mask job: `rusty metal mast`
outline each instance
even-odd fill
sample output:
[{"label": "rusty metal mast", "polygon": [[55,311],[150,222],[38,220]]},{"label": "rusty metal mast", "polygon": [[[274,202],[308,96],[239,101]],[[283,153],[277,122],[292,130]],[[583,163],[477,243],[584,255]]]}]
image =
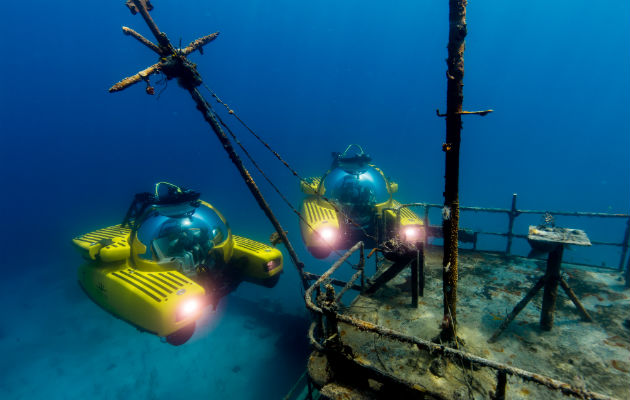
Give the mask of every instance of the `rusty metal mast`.
[{"label": "rusty metal mast", "polygon": [[158,46],[131,29],[123,26],[123,33],[132,36],[160,56],[159,62],[117,83],[110,88],[108,92],[114,92],[122,90],[134,84],[145,81],[147,85],[147,93],[152,94],[153,90],[149,83],[148,77],[153,74],[161,72],[169,79],[177,78],[179,84],[190,93],[198,109],[209,124],[240,174],[259,205],[278,233],[299,273],[304,290],[309,287],[309,281],[304,272],[304,264],[300,261],[285,232],[258,188],[254,180],[235,151],[229,139],[221,127],[214,112],[197,88],[202,82],[201,77],[197,71],[196,66],[185,57],[196,50],[202,51],[202,47],[213,40],[218,36],[218,32],[200,38],[192,42],[186,47],[182,49],[175,49],[165,33],[161,32],[148,12],[153,9],[150,0],[127,0],[126,4],[133,14],[140,13],[157,41]]},{"label": "rusty metal mast", "polygon": [[438,116],[446,117],[446,140],[442,147],[445,154],[445,183],[443,217],[443,233],[444,238],[443,271],[444,315],[440,337],[442,341],[448,342],[456,339],[457,323],[458,242],[459,212],[459,161],[462,121],[461,116],[465,114],[475,114],[484,116],[493,110],[475,111],[462,111],[463,95],[464,62],[465,38],[467,33],[466,16],[467,0],[449,0],[449,35],[447,65],[447,110],[445,115],[437,111]]}]

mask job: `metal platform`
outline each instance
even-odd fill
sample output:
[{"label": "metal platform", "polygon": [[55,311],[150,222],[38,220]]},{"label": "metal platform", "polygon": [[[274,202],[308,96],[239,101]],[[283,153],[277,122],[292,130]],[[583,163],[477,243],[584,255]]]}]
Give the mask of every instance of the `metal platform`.
[{"label": "metal platform", "polygon": [[394,394],[408,398],[469,399],[505,398],[552,399],[568,396],[599,399],[630,398],[630,339],[627,319],[630,315],[630,296],[619,273],[596,271],[563,264],[564,275],[595,321],[583,322],[568,297],[559,296],[556,312],[556,324],[553,331],[540,330],[538,319],[542,305],[542,296],[535,297],[495,343],[486,342],[514,305],[545,270],[544,262],[518,257],[505,257],[490,253],[460,250],[458,333],[464,343],[456,350],[430,342],[439,335],[442,316],[441,248],[426,249],[426,286],[417,309],[410,306],[410,270],[405,270],[371,296],[359,295],[346,306],[336,302],[327,284],[328,294],[320,284],[329,282],[336,267],[350,268],[339,261],[308,290],[307,297],[321,287],[322,291],[308,307],[323,317],[311,326],[314,350],[309,362],[309,374],[316,385],[327,398],[381,398]]}]

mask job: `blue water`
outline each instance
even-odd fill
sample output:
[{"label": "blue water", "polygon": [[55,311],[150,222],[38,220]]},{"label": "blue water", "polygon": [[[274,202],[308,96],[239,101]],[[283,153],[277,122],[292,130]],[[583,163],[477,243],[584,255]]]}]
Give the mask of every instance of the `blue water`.
[{"label": "blue water", "polygon": [[[192,394],[241,399],[281,398],[304,364],[288,353],[303,347],[299,342],[288,350],[279,346],[248,356],[248,346],[266,346],[283,337],[278,327],[261,318],[262,331],[247,332],[248,303],[227,304],[224,312],[181,349],[173,350],[153,337],[140,334],[96,307],[80,292],[74,276],[80,260],[69,243],[73,236],[120,221],[134,193],[149,190],[156,181],[165,180],[198,190],[227,217],[234,232],[265,242],[273,230],[186,92],[171,81],[160,96],[147,97],[141,84],[117,94],[108,94],[107,87],[157,60],[150,51],[120,31],[123,24],[151,37],[141,18],[130,14],[122,2],[37,1],[3,3],[0,26],[3,61],[0,65],[0,163],[3,277],[1,298],[8,309],[0,325],[1,367],[1,398],[128,398],[129,390],[147,398],[184,398],[176,389],[186,382]],[[400,200],[442,203],[444,122],[434,111],[445,109],[448,2],[297,1],[154,1],[153,18],[176,45],[219,30],[222,35],[193,58],[207,84],[304,176],[320,175],[328,168],[330,151],[342,151],[348,143],[359,143],[400,186]],[[464,117],[460,177],[460,204],[509,208],[512,193],[518,193],[520,208],[628,213],[630,198],[630,3],[624,0],[549,2],[537,0],[525,3],[497,1],[469,2],[464,106],[465,110],[495,109],[489,117]],[[297,274],[289,262],[278,286],[271,291],[244,284],[236,296],[281,303],[288,314],[304,316]],[[292,203],[300,204],[299,182],[241,129],[235,131]],[[308,268],[320,273],[328,263],[311,259],[301,243],[297,219],[260,178],[255,176]],[[590,232],[607,240],[608,229],[593,227]],[[620,242],[624,226],[619,222],[611,239]],[[226,121],[236,128],[237,123],[222,111]],[[164,88],[153,80],[158,93]]]}]

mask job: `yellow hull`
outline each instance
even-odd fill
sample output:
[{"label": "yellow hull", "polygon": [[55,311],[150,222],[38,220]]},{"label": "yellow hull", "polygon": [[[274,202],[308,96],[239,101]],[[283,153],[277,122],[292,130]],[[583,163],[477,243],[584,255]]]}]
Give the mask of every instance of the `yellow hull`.
[{"label": "yellow hull", "polygon": [[[78,278],[80,285],[94,302],[117,317],[135,326],[139,329],[165,337],[192,327],[201,314],[209,299],[204,287],[213,286],[213,282],[196,281],[179,272],[172,263],[160,263],[135,257],[134,254],[143,253],[147,248],[136,239],[131,240],[132,230],[116,225],[82,235],[73,239],[73,243],[87,262],[78,269]],[[277,282],[283,267],[282,253],[277,249],[246,238],[230,234],[226,243],[217,249],[231,277],[239,281],[247,281],[272,288]],[[183,313],[183,309],[191,302],[199,302],[194,312]]]},{"label": "yellow hull", "polygon": [[201,304],[204,300],[205,291],[202,287],[177,271],[171,270],[158,270],[151,272],[136,270],[125,261],[106,264],[95,262],[88,262],[80,267],[78,273],[79,283],[92,300],[104,309],[144,331],[150,332],[160,336],[167,336],[195,322],[204,308],[198,307],[195,312],[182,316],[181,310],[188,301],[197,301]]},{"label": "yellow hull", "polygon": [[[398,221],[395,210],[399,208],[401,204],[397,201],[392,199],[383,203],[375,205],[371,211],[371,220],[377,221],[373,230],[368,232],[363,232],[345,219],[335,208],[332,204],[325,200],[323,196],[317,195],[318,186],[321,178],[310,178],[302,183],[302,191],[309,195],[302,201],[300,227],[303,240],[309,252],[317,258],[326,258],[334,251],[347,249],[359,240],[363,240],[367,244],[376,245],[376,237],[383,241],[396,236],[407,227],[424,228],[424,222],[409,208],[400,209],[400,217]],[[334,232],[330,240],[321,234],[327,230]]]}]

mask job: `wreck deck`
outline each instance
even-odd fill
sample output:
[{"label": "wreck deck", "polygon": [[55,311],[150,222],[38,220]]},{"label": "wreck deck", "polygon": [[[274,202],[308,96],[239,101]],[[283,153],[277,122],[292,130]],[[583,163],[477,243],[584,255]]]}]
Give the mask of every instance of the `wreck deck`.
[{"label": "wreck deck", "polygon": [[[545,272],[545,262],[518,257],[502,257],[497,254],[460,250],[458,301],[458,336],[464,340],[460,350],[491,360],[547,376],[593,392],[621,399],[630,398],[630,342],[628,322],[630,315],[630,295],[619,272],[593,270],[563,263],[563,275],[594,319],[591,323],[582,321],[573,303],[562,291],[557,300],[554,328],[550,331],[542,331],[539,324],[542,301],[542,293],[536,296],[493,344],[487,341],[506,316]],[[339,321],[339,331],[342,343],[352,349],[353,356],[362,363],[427,390],[430,398],[490,398],[496,388],[496,372],[488,368],[466,368],[460,360],[445,360],[409,345],[367,332],[360,332],[357,328]],[[410,274],[409,267],[371,296],[358,295],[349,306],[339,309],[342,313],[429,341],[438,336],[443,315],[441,248],[430,248],[426,250],[425,289],[417,310],[410,306]],[[506,398],[542,399],[563,398],[562,393],[508,376]],[[318,383],[316,360],[312,355],[309,368],[314,382]],[[355,398],[369,398],[379,390],[376,384]]]}]

